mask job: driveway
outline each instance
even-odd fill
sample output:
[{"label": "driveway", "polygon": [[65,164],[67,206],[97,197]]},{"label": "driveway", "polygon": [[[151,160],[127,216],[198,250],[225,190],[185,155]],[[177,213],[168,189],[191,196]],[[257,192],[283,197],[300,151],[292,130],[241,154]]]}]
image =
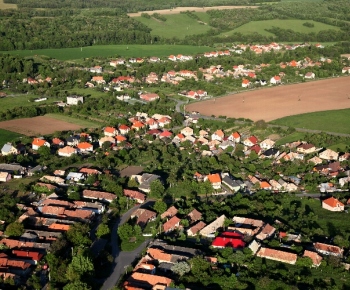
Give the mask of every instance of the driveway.
[{"label": "driveway", "polygon": [[[119,218],[117,220],[113,227],[112,232],[111,238],[112,250],[112,256],[114,257],[113,270],[109,277],[105,281],[100,290],[108,290],[113,288],[117,283],[121,277],[125,272],[127,267],[132,264],[137,257],[139,256],[142,251],[149,243],[150,239],[148,239],[141,244],[138,248],[130,252],[121,252],[118,243],[118,236],[117,231],[119,226],[125,223],[130,217],[133,211],[139,208],[141,205],[137,205],[130,209]],[[142,205],[145,205],[153,201],[148,201]]]}]

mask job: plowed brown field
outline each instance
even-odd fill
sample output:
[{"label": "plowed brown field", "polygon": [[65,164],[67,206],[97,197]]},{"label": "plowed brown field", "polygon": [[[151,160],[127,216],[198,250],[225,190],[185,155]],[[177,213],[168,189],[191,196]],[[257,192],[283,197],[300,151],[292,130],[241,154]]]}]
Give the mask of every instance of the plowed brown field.
[{"label": "plowed brown field", "polygon": [[255,121],[260,120],[271,121],[282,117],[312,112],[350,108],[350,77],[335,78],[290,85],[281,85],[276,87],[266,88],[241,93],[195,103],[186,106],[186,111],[197,111],[204,115],[210,116],[213,115],[217,116],[221,115],[234,118],[247,118]]},{"label": "plowed brown field", "polygon": [[0,122],[0,128],[3,129],[29,136],[34,136],[50,134],[56,131],[61,131],[76,130],[82,128],[82,126],[77,125],[45,116],[40,116],[32,118],[25,118],[6,121]]}]

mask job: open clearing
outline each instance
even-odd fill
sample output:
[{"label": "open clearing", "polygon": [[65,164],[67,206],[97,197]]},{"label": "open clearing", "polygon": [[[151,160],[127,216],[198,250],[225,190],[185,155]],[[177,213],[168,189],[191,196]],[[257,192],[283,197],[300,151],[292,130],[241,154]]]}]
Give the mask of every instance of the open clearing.
[{"label": "open clearing", "polygon": [[[274,20],[252,21],[237,28],[233,30],[226,32],[221,33],[220,36],[229,36],[235,33],[250,34],[257,33],[266,36],[274,36],[274,34],[265,30],[270,28],[277,27],[283,29],[290,29],[296,32],[303,33],[317,33],[324,30],[331,30],[329,29],[337,30],[341,29],[338,27],[322,23],[310,20],[282,20],[276,19]],[[314,24],[314,27],[309,28],[302,24],[308,22]]]},{"label": "open clearing", "polygon": [[[154,36],[158,36],[166,38],[171,38],[176,37],[182,39],[186,36],[190,35],[201,34],[205,33],[214,27],[204,24],[209,22],[209,15],[205,13],[194,13],[199,17],[201,22],[185,14],[181,14],[165,15],[166,21],[161,21],[155,18],[150,18],[140,17],[134,18],[138,21],[144,24],[151,29],[152,29],[151,34]],[[178,32],[181,31],[181,33]]]},{"label": "open clearing", "polygon": [[181,54],[185,55],[188,54],[192,55],[198,53],[203,53],[211,50],[214,48],[203,46],[177,45],[98,45],[94,46],[73,48],[51,49],[31,50],[3,51],[1,53],[5,53],[22,56],[31,56],[42,55],[47,56],[61,60],[73,60],[94,57],[126,57],[124,58],[133,57],[152,57],[150,56],[165,57],[174,54]]},{"label": "open clearing", "polygon": [[[186,111],[198,111],[204,115],[221,115],[236,118],[247,118],[255,121],[260,120],[270,121],[284,117],[312,112],[335,110],[350,108],[350,100],[347,96],[349,91],[350,81],[350,77],[341,77],[290,85],[284,85],[245,92],[231,95],[220,98],[193,103],[186,106]],[[338,132],[334,126],[332,132]],[[306,123],[303,127],[308,128]],[[298,100],[300,95],[300,102]]]},{"label": "open clearing", "polygon": [[147,11],[143,11],[135,13],[128,13],[128,16],[132,17],[136,17],[141,16],[142,13],[146,13],[150,14],[157,13],[164,15],[169,14],[178,14],[181,12],[189,11],[200,12],[205,12],[209,10],[220,10],[233,9],[254,8],[258,8],[258,6],[213,6],[211,7],[177,7],[173,9],[159,10]]},{"label": "open clearing", "polygon": [[5,9],[17,9],[17,5],[16,4],[4,3],[4,1],[2,0],[0,0],[0,10]]},{"label": "open clearing", "polygon": [[0,128],[21,134],[29,136],[36,136],[50,134],[54,133],[56,131],[60,131],[77,130],[83,127],[79,125],[60,120],[53,118],[45,116],[37,116],[39,117],[17,119],[6,121],[0,122]]},{"label": "open clearing", "polygon": [[22,135],[17,133],[2,129],[0,129],[0,149],[6,143],[11,141],[17,138],[22,136]]}]

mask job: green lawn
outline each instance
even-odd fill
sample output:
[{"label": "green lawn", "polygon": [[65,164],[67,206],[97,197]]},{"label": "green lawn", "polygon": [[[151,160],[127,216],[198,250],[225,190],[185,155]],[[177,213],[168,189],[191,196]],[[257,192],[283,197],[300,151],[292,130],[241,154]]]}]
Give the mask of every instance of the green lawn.
[{"label": "green lawn", "polygon": [[291,116],[275,120],[269,123],[297,128],[302,128],[315,130],[319,130],[327,132],[334,132],[339,133],[350,134],[350,120],[349,116],[350,112],[350,109],[342,109],[344,110],[323,111]]},{"label": "green lawn", "polygon": [[[211,26],[199,23],[196,19],[190,17],[183,13],[178,14],[162,15],[168,20],[164,22],[154,18],[137,17],[134,19],[141,22],[147,26],[152,29],[151,34],[157,36],[167,38],[171,38],[176,37],[181,39],[188,35],[201,34],[205,33],[213,28]],[[195,13],[203,22],[208,23],[209,19],[209,15],[205,13]]]},{"label": "green lawn", "polygon": [[26,56],[44,55],[61,60],[73,60],[77,59],[102,56],[100,57],[114,57],[118,56],[127,58],[130,57],[148,57],[152,56],[165,57],[174,54],[192,54],[201,53],[212,50],[212,47],[181,45],[98,45],[86,47],[55,49],[29,50],[23,50],[0,52],[1,53],[7,53],[15,55]]},{"label": "green lawn", "polygon": [[2,129],[0,129],[0,150],[4,144],[8,142],[10,142],[19,137],[23,136],[23,135],[10,131]]},{"label": "green lawn", "polygon": [[276,144],[277,146],[292,142],[300,140],[304,140],[303,139],[305,135],[303,132],[295,132],[293,133],[288,135],[276,141]]},{"label": "green lawn", "polygon": [[76,124],[83,127],[88,128],[96,128],[101,126],[101,123],[88,120],[85,119],[85,120],[68,116],[66,115],[61,114],[49,113],[50,114],[46,114],[45,116],[59,120],[65,121],[69,123]]},{"label": "green lawn", "polygon": [[29,94],[24,94],[26,95],[19,94],[21,95],[10,96],[3,98],[0,99],[0,112],[10,110],[16,107],[25,106],[37,106],[50,103],[51,103],[58,100],[56,99],[50,98],[46,101],[38,102],[38,103],[29,101],[32,98],[36,98],[40,97],[35,95]]},{"label": "green lawn", "polygon": [[[231,31],[221,33],[220,36],[227,36],[231,35],[236,32],[240,33],[245,34],[257,33],[266,36],[273,36],[275,35],[265,30],[265,29],[269,29],[273,27],[278,27],[284,29],[290,29],[296,32],[305,33],[313,32],[318,33],[319,31],[332,29],[339,30],[339,27],[334,26],[310,20],[282,20],[276,19],[274,20],[252,21],[237,28]],[[310,28],[302,25],[306,22],[314,23],[314,27]]]}]

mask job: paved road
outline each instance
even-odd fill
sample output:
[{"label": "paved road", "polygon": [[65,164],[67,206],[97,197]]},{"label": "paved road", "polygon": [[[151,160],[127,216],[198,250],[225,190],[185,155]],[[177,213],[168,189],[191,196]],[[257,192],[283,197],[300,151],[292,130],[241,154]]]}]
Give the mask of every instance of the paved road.
[{"label": "paved road", "polygon": [[[119,218],[117,220],[113,227],[112,232],[111,240],[112,246],[112,256],[114,257],[113,270],[109,277],[105,281],[101,289],[102,290],[108,290],[113,288],[117,283],[121,277],[125,272],[125,270],[139,255],[149,242],[149,239],[144,242],[136,249],[130,252],[121,252],[118,243],[118,236],[117,231],[119,226],[125,223],[130,217],[133,211],[140,207],[142,205],[137,205],[130,209]],[[149,200],[144,205],[148,203],[153,201]]]}]

